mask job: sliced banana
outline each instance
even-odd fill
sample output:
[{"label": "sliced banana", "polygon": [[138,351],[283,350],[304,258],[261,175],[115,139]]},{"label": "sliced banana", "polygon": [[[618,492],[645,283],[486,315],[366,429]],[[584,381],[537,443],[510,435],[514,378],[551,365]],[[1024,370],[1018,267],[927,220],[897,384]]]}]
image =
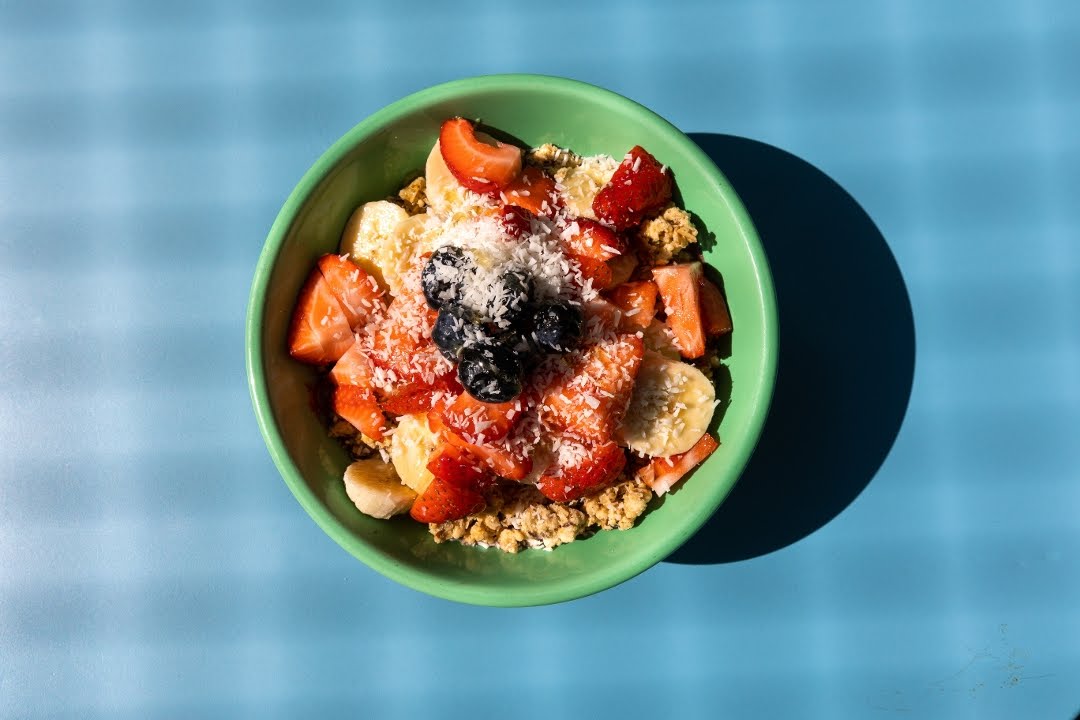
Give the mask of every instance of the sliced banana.
[{"label": "sliced banana", "polygon": [[443,158],[438,140],[437,139],[426,161],[425,171],[426,193],[429,205],[440,214],[448,214],[464,204],[466,190],[456,179],[447,166]]},{"label": "sliced banana", "polygon": [[667,457],[688,451],[706,432],[714,412],[715,390],[712,384],[700,370],[688,364],[647,351],[636,380],[630,404],[617,436],[620,443],[643,455],[658,457]]},{"label": "sliced banana", "polygon": [[386,284],[392,296],[401,295],[405,290],[405,275],[413,266],[413,259],[416,254],[433,250],[434,246],[435,234],[428,215],[421,214],[409,217],[397,225],[390,240],[384,250],[382,269]]},{"label": "sliced banana", "polygon": [[596,219],[592,209],[592,203],[599,190],[609,182],[619,163],[615,160],[606,156],[581,157],[578,165],[559,168],[555,173],[555,179],[561,185],[567,210],[573,216],[585,217],[591,219]]},{"label": "sliced banana", "polygon": [[392,436],[390,451],[391,460],[402,483],[421,495],[434,478],[427,468],[427,463],[437,444],[437,438],[430,429],[425,415],[421,413],[400,416],[398,426]]},{"label": "sliced banana", "polygon": [[402,484],[394,468],[377,456],[354,462],[346,468],[343,479],[347,495],[361,512],[376,518],[385,519],[409,510],[417,496],[415,491]]},{"label": "sliced banana", "polygon": [[349,255],[350,259],[375,278],[383,289],[389,289],[385,271],[388,265],[392,265],[392,259],[396,257],[396,244],[398,239],[395,233],[398,226],[409,218],[407,210],[393,203],[381,200],[365,203],[355,210],[345,227],[338,252]]}]

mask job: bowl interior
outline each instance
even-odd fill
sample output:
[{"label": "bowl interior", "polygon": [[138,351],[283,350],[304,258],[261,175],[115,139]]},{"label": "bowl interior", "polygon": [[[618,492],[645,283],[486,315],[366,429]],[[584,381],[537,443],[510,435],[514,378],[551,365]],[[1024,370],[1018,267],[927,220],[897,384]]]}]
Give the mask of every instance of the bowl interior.
[{"label": "bowl interior", "polygon": [[[674,550],[705,522],[734,485],[756,442],[771,395],[776,359],[775,310],[770,277],[759,242],[737,197],[712,163],[691,141],[650,111],[613,93],[572,81],[534,76],[498,76],[448,83],[408,97],[362,122],[326,153],[300,182],[273,226],[258,265],[249,308],[247,345],[249,380],[257,417],[276,465],[301,504],[333,539],[377,571],[416,589],[453,600],[490,605],[524,605],[563,601],[605,589],[646,569]],[[720,449],[677,490],[655,504],[633,530],[604,532],[549,552],[529,551],[513,555],[449,544],[436,545],[422,526],[405,517],[385,522],[360,515],[345,495],[341,479],[348,457],[309,407],[309,388],[316,376],[312,369],[293,361],[286,352],[285,334],[298,291],[318,255],[335,250],[348,216],[359,203],[392,195],[406,178],[420,172],[443,119],[456,115],[477,118],[531,146],[549,141],[585,154],[606,153],[618,157],[639,143],[672,169],[685,207],[700,218],[711,236],[706,261],[721,275],[735,325],[730,358],[730,399],[719,408]]]}]

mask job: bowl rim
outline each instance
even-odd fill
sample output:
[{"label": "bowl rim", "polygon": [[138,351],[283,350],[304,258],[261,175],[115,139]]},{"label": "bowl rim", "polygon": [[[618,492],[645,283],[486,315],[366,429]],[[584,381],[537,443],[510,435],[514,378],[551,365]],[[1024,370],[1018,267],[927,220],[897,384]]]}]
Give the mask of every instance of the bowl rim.
[{"label": "bowl rim", "polygon": [[[300,505],[327,535],[353,556],[387,578],[418,591],[452,601],[485,606],[514,607],[542,605],[573,600],[606,590],[639,575],[672,553],[698,531],[725,500],[741,476],[760,438],[774,392],[778,353],[778,318],[773,282],[764,248],[746,209],[729,182],[709,156],[682,131],[654,111],[616,92],[578,80],[538,74],[497,74],[462,78],[416,91],[367,116],[331,145],[303,175],[277,214],[258,258],[248,300],[245,327],[245,365],[248,387],[260,432],[280,475]],[[635,561],[589,575],[512,591],[492,592],[491,588],[438,579],[422,571],[400,564],[367,545],[337,520],[308,486],[286,449],[285,441],[273,417],[261,351],[269,279],[290,228],[307,199],[357,142],[420,108],[476,91],[520,90],[524,88],[548,89],[605,103],[658,132],[671,135],[674,142],[703,172],[715,181],[749,249],[765,324],[763,329],[764,361],[755,382],[754,405],[746,425],[750,442],[737,449],[731,461],[735,479],[726,487],[720,487],[708,510],[689,517],[650,552],[638,555]]]}]

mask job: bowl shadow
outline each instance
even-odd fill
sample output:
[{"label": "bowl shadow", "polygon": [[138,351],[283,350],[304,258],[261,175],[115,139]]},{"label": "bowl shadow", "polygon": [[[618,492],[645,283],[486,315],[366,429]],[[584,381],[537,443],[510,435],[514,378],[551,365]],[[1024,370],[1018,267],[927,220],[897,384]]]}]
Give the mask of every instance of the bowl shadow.
[{"label": "bowl shadow", "polygon": [[716,564],[759,557],[785,547],[815,532],[842,512],[871,481],[891,449],[903,421],[912,388],[915,357],[914,317],[902,274],[882,234],[861,206],[828,175],[790,153],[754,140],[721,134],[695,133],[690,136],[723,171],[749,212],[768,256],[776,287],[779,321],[778,373],[771,409],[756,449],[733,492],[704,526],[665,561],[686,564]]}]

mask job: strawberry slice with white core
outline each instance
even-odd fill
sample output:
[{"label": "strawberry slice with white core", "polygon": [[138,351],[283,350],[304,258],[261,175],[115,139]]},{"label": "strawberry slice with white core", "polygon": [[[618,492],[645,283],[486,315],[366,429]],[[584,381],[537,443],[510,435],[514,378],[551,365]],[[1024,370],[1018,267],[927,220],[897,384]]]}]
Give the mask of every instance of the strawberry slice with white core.
[{"label": "strawberry slice with white core", "polygon": [[336,362],[354,343],[354,336],[345,314],[319,269],[315,268],[311,272],[299,294],[290,325],[287,341],[290,355],[299,361],[315,365],[321,365]]},{"label": "strawberry slice with white core", "polygon": [[700,283],[702,276],[702,267],[700,262],[671,265],[652,268],[652,275],[663,302],[667,316],[666,323],[674,335],[674,340],[684,358],[691,359],[703,357],[705,350],[705,336],[700,303]]},{"label": "strawberry slice with white core", "polygon": [[515,146],[497,141],[491,145],[477,137],[473,123],[463,118],[457,117],[445,121],[440,129],[439,146],[444,160],[448,168],[461,185],[477,193],[495,194],[507,187],[522,173],[522,150]]}]

